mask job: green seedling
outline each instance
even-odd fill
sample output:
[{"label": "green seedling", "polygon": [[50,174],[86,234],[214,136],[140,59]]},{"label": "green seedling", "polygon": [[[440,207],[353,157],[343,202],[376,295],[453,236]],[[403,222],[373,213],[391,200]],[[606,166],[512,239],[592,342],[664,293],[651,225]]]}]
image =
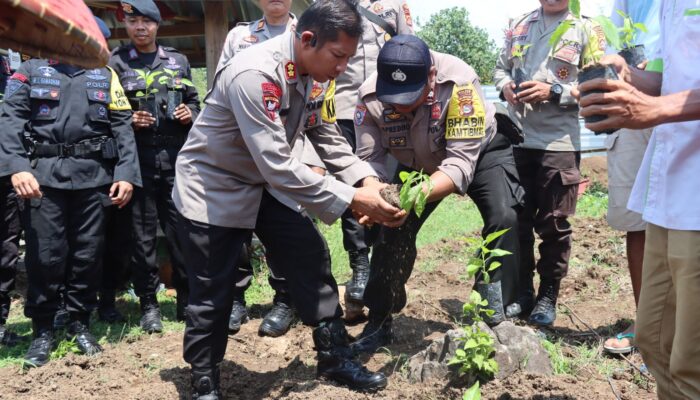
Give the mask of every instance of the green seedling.
[{"label": "green seedling", "polygon": [[166,68],[164,68],[165,75],[159,76],[158,82],[162,85],[166,85],[170,84],[174,89],[180,89],[184,87],[193,87],[194,83],[190,80],[186,78],[182,77],[178,77],[179,71]]},{"label": "green seedling", "polygon": [[158,76],[162,75],[162,71],[146,71],[142,69],[133,69],[137,74],[139,78],[145,82],[145,88],[143,91],[139,91],[135,93],[135,97],[143,97],[147,98],[156,93],[158,93],[158,89],[153,87],[155,80]]},{"label": "green seedling", "polygon": [[516,44],[513,48],[511,52],[512,57],[517,59],[520,60],[520,61],[522,65],[523,58],[526,53],[527,49],[531,47],[533,45],[529,44],[524,45],[520,44]]},{"label": "green seedling", "polygon": [[420,217],[425,208],[428,197],[434,187],[429,175],[425,174],[421,171],[408,172],[404,171],[400,172],[399,177],[403,184],[399,193],[400,207],[408,212],[415,210],[417,216]]}]

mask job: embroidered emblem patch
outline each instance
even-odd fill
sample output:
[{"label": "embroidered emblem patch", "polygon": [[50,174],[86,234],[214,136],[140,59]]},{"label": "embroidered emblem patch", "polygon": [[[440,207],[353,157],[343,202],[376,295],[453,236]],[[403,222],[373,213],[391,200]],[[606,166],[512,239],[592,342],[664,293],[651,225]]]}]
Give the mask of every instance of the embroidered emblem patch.
[{"label": "embroidered emblem patch", "polygon": [[354,117],[354,122],[356,126],[361,126],[364,122],[365,117],[367,112],[367,110],[366,106],[362,105],[357,105],[355,110]]},{"label": "embroidered emblem patch", "polygon": [[274,83],[266,82],[261,85],[263,96],[263,104],[266,112],[269,118],[274,121],[280,108],[280,98],[282,94],[282,91],[280,87]]},{"label": "embroidered emblem patch", "polygon": [[297,79],[297,73],[295,64],[291,61],[288,61],[285,65],[285,75],[286,79],[290,82],[296,81]]}]

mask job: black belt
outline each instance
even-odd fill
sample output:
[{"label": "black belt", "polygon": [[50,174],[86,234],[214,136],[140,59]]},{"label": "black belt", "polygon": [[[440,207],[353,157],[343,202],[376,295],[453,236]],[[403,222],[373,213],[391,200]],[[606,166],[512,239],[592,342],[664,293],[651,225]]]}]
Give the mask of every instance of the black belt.
[{"label": "black belt", "polygon": [[86,140],[72,144],[66,144],[62,143],[56,144],[48,144],[35,142],[31,146],[31,157],[57,157],[61,158],[72,157],[82,157],[101,156],[106,159],[110,159],[117,158],[118,154],[116,150],[116,140],[112,138],[95,138]]},{"label": "black belt", "polygon": [[139,146],[165,147],[172,146],[181,147],[185,144],[186,136],[184,135],[159,135],[139,134],[137,131],[136,136],[136,141]]}]

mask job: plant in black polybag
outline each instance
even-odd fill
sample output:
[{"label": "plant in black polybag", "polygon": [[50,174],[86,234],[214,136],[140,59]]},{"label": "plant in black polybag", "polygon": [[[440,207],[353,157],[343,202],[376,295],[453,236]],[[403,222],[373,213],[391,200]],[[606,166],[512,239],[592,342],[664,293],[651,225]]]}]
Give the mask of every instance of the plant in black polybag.
[{"label": "plant in black polybag", "polygon": [[529,44],[525,45],[517,44],[512,48],[511,54],[514,59],[518,61],[518,65],[514,68],[514,72],[513,76],[515,85],[514,93],[517,94],[522,90],[520,86],[523,82],[528,81],[529,79],[524,69],[523,60],[525,54],[528,48],[532,46]]},{"label": "plant in black polybag", "polygon": [[152,127],[155,129],[159,126],[158,112],[155,94],[159,92],[158,88],[153,87],[155,80],[163,72],[159,71],[147,71],[140,69],[134,69],[140,79],[145,82],[145,89],[135,93],[135,97],[138,98],[138,111],[147,111],[156,119]]},{"label": "plant in black polybag", "polygon": [[[578,80],[579,84],[593,79],[600,78],[612,80],[618,80],[619,78],[613,66],[601,64],[600,59],[604,54],[603,49],[606,43],[612,42],[617,43],[620,39],[617,30],[614,25],[612,30],[609,25],[606,30],[602,25],[594,25],[591,30],[588,24],[584,24],[580,9],[580,0],[569,0],[569,10],[573,17],[562,21],[550,38],[549,43],[552,55],[556,53],[566,45],[566,41],[561,41],[565,33],[578,24],[584,27],[588,40],[589,45],[582,55],[582,60],[583,68],[579,71]],[[584,118],[586,123],[600,122],[608,117],[604,115],[592,115]],[[595,134],[609,134],[615,132],[616,129],[604,131],[594,131]],[[580,92],[581,97],[594,93],[599,93],[602,91],[594,91],[590,92]],[[598,46],[592,51],[591,46]],[[608,17],[600,17],[595,20],[607,18]]]},{"label": "plant in black polybag", "polygon": [[168,89],[167,94],[167,107],[166,114],[167,118],[172,120],[176,119],[174,115],[175,110],[183,101],[183,89],[186,87],[193,87],[194,85],[192,81],[186,78],[180,76],[180,71],[166,68],[164,70],[165,74],[159,78],[159,84],[167,86]]},{"label": "plant in black polybag", "polygon": [[635,68],[646,60],[644,45],[636,45],[636,41],[637,37],[640,32],[647,32],[646,26],[642,23],[634,22],[629,15],[620,10],[616,10],[617,14],[622,17],[622,26],[617,27],[610,18],[603,16],[596,17],[595,20],[600,25],[604,32],[609,45],[616,49],[619,55],[623,57],[628,65]]}]

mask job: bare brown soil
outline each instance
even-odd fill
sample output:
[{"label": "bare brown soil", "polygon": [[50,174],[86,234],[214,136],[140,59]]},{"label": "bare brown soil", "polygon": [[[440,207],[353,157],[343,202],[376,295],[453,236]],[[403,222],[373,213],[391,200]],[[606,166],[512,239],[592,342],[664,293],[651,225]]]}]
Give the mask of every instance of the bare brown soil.
[{"label": "bare brown soil", "polygon": [[387,186],[380,190],[380,194],[384,200],[395,207],[400,208],[400,199],[399,195],[401,186],[397,184],[392,184]]},{"label": "bare brown soil", "polygon": [[[391,376],[387,390],[374,394],[360,394],[315,379],[315,362],[309,328],[298,325],[280,339],[262,338],[256,335],[260,319],[256,318],[245,324],[237,335],[230,337],[225,361],[222,366],[222,390],[228,399],[460,399],[463,388],[452,387],[445,382],[414,384],[405,379],[403,366],[405,359],[421,350],[433,339],[455,326],[470,285],[462,279],[463,265],[457,260],[464,257],[463,241],[447,240],[420,250],[418,262],[409,284],[409,305],[395,320],[396,341],[386,351],[366,360],[368,368],[382,371]],[[172,333],[140,338],[131,343],[125,342],[107,346],[103,354],[94,358],[72,355],[37,369],[21,372],[16,368],[0,368],[0,399],[189,399],[189,369],[182,359],[182,333]],[[585,324],[605,335],[624,327],[623,319],[632,317],[634,312],[631,289],[625,266],[622,236],[608,228],[602,219],[574,219],[575,240],[570,273],[563,284],[559,315],[554,328],[546,332],[550,337],[562,339],[564,352],[574,356],[578,345],[587,343],[600,350],[599,340]],[[505,380],[488,382],[482,387],[485,399],[615,399],[612,386],[622,399],[654,399],[653,385],[645,380],[635,382],[631,367],[622,362],[609,380],[598,371],[596,364],[609,359],[603,354],[591,362],[580,366],[574,374],[548,377],[519,373]],[[361,325],[348,328],[353,335],[360,333]],[[639,365],[640,360],[637,354],[631,359]]]}]

